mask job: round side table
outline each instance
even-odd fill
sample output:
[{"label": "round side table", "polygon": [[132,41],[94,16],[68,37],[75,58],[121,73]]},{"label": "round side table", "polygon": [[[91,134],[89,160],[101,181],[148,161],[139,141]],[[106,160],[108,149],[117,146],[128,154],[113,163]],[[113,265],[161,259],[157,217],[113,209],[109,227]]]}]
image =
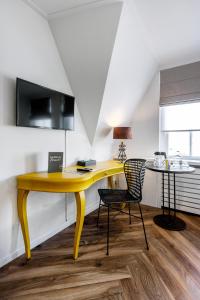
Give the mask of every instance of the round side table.
[{"label": "round side table", "polygon": [[[163,210],[162,214],[154,216],[154,223],[161,227],[165,229],[176,231],[184,230],[186,227],[186,225],[184,221],[176,216],[176,174],[182,174],[193,173],[196,169],[192,167],[183,167],[185,166],[176,167],[170,166],[169,168],[163,167],[155,167],[153,163],[154,162],[151,162],[147,161],[146,165],[146,169],[150,170],[150,171],[162,173],[162,192],[163,206]],[[164,178],[164,174],[168,174],[168,214],[165,214],[164,199],[164,186],[165,182]],[[173,176],[174,200],[174,207],[172,210],[170,203],[170,188],[171,190],[170,181],[171,176]],[[173,214],[171,213],[174,212]]]}]

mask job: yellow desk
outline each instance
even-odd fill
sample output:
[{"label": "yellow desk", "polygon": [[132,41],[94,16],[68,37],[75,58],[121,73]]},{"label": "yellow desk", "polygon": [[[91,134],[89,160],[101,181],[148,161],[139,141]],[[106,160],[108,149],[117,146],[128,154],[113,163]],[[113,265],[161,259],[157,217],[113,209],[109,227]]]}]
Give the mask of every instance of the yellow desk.
[{"label": "yellow desk", "polygon": [[104,162],[97,163],[97,165],[93,167],[94,171],[87,173],[81,174],[76,172],[77,166],[66,168],[63,173],[49,173],[45,172],[31,173],[17,176],[17,184],[18,194],[17,198],[18,212],[19,220],[20,220],[25,247],[26,258],[29,259],[31,258],[30,242],[28,225],[27,212],[27,198],[30,191],[62,193],[73,192],[75,193],[77,210],[74,243],[73,257],[77,260],[78,256],[79,246],[82,229],[84,221],[85,211],[85,193],[84,191],[97,181],[102,179],[108,177],[111,186],[111,176],[118,174],[123,173],[123,165],[117,161],[106,161]]}]

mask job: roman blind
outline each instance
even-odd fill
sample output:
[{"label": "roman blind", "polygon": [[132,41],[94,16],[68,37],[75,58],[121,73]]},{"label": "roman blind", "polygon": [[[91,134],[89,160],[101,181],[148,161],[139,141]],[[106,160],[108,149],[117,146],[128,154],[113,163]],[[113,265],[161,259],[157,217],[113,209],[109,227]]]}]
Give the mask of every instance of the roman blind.
[{"label": "roman blind", "polygon": [[182,103],[196,102],[200,102],[200,61],[197,62],[181,66],[169,69],[163,70],[160,73],[160,106],[174,105]]},{"label": "roman blind", "polygon": [[175,105],[162,106],[160,109],[161,117],[161,130],[164,131],[181,131],[196,130],[200,130],[200,102],[189,102],[191,103],[187,103]]}]

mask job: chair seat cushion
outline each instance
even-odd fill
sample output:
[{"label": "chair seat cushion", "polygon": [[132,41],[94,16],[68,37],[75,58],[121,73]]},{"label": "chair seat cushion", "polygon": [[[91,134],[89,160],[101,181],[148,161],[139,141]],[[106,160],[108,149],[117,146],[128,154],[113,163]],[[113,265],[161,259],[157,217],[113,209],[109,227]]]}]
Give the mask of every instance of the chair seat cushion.
[{"label": "chair seat cushion", "polygon": [[137,199],[132,196],[128,191],[129,190],[111,189],[98,189],[98,192],[102,201],[106,204],[118,203],[127,202],[140,202],[140,199]]}]

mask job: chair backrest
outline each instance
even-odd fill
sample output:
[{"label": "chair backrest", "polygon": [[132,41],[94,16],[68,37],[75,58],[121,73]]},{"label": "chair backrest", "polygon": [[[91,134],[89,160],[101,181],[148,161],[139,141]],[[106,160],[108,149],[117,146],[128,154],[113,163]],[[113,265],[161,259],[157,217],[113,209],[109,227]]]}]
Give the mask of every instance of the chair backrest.
[{"label": "chair backrest", "polygon": [[128,190],[131,195],[135,198],[142,200],[142,189],[144,180],[145,170],[145,164],[146,160],[142,159],[129,159],[125,161],[124,166],[124,171],[127,183]]}]

